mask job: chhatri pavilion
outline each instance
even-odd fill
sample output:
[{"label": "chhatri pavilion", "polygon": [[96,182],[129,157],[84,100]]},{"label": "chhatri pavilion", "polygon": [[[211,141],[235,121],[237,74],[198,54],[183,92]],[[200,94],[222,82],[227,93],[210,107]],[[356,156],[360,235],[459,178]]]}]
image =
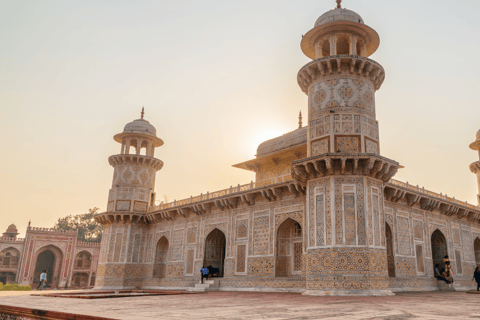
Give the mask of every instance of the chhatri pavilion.
[{"label": "chhatri pavilion", "polygon": [[[149,289],[231,290],[291,291],[311,295],[390,295],[395,292],[417,290],[465,290],[473,287],[472,276],[475,267],[480,264],[480,210],[478,206],[392,179],[400,168],[399,159],[388,159],[381,154],[379,124],[376,118],[375,94],[385,81],[385,70],[379,63],[369,58],[379,47],[379,35],[355,12],[341,7],[341,1],[337,1],[337,7],[321,15],[301,40],[301,50],[311,61],[301,68],[297,77],[299,87],[308,97],[308,122],[294,131],[259,144],[255,158],[233,166],[255,172],[255,181],[215,192],[208,192],[182,200],[155,206],[155,178],[164,163],[155,157],[155,149],[164,143],[157,135],[155,127],[142,117],[129,123],[114,138],[121,146],[120,153],[108,158],[114,172],[106,210],[94,218],[104,226],[95,289],[145,288]],[[449,256],[455,280],[452,288],[434,278],[434,265],[441,262],[445,255]],[[218,269],[212,281],[199,285],[202,265]],[[480,191],[480,162],[474,162],[470,168],[477,176]],[[480,130],[470,148],[480,151]]]}]

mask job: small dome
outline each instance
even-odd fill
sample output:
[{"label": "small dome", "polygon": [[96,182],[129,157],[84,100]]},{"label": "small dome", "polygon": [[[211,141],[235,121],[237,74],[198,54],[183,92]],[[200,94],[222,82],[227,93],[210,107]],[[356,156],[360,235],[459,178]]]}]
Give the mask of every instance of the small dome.
[{"label": "small dome", "polygon": [[359,23],[364,24],[364,21],[360,15],[353,11],[347,9],[341,8],[336,8],[334,9],[329,11],[320,16],[315,23],[314,27],[317,27],[324,24],[335,21],[350,21]]},{"label": "small dome", "polygon": [[264,155],[272,153],[285,149],[307,143],[307,127],[303,127],[283,135],[266,141],[260,144],[257,149],[257,157],[264,156]]},{"label": "small dome", "polygon": [[476,140],[480,140],[480,130],[478,130],[476,134]]},{"label": "small dome", "polygon": [[147,121],[143,119],[137,119],[125,125],[123,133],[132,133],[147,134],[156,137],[156,130],[154,126],[152,125]]}]

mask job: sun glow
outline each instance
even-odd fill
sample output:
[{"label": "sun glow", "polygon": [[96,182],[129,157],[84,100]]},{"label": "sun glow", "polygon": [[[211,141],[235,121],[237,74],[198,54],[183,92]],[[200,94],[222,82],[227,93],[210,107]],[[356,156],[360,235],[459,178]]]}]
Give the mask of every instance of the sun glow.
[{"label": "sun glow", "polygon": [[250,154],[255,155],[258,147],[261,143],[266,141],[280,136],[287,133],[287,130],[283,130],[278,126],[266,126],[262,127],[259,127],[249,132],[249,136],[247,138],[247,150]]}]

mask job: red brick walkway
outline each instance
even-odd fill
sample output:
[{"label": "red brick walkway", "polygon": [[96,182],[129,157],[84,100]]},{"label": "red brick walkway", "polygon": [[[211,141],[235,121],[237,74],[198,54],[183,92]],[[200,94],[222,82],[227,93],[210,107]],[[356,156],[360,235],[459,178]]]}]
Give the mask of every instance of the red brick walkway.
[{"label": "red brick walkway", "polygon": [[315,297],[288,293],[210,292],[210,293],[191,295],[157,296],[91,300],[79,299],[51,298],[36,296],[8,296],[0,297],[0,305],[9,305],[50,310],[54,311],[74,313],[117,319],[272,319],[392,319],[480,319],[480,295],[461,292],[402,293],[387,297]]}]

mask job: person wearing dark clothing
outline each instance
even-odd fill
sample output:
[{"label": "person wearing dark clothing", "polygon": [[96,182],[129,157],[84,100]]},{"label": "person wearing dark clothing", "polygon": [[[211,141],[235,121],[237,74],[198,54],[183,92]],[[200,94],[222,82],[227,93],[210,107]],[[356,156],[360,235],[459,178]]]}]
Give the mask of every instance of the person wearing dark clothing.
[{"label": "person wearing dark clothing", "polygon": [[444,278],[446,283],[450,286],[454,283],[453,274],[450,263],[451,262],[447,261],[445,270],[442,275]]},{"label": "person wearing dark clothing", "polygon": [[442,276],[443,270],[440,269],[440,264],[436,264],[434,270],[434,274],[435,278],[439,279],[437,280],[441,280],[445,281],[444,277]]},{"label": "person wearing dark clothing", "polygon": [[474,272],[473,278],[476,282],[477,284],[477,291],[479,291],[480,287],[480,268],[478,267],[477,266]]},{"label": "person wearing dark clothing", "polygon": [[200,270],[201,272],[201,282],[203,285],[203,280],[205,277],[208,281],[208,275],[209,271],[208,268],[204,267]]}]

